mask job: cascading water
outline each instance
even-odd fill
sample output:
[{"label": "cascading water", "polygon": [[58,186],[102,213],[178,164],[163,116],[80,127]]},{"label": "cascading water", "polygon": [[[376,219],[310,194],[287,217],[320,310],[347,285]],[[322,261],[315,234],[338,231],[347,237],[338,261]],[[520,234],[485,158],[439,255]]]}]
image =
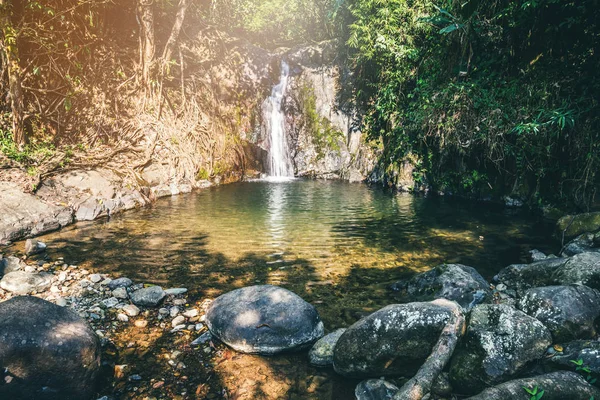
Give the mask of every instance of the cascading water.
[{"label": "cascading water", "polygon": [[268,175],[271,177],[281,178],[294,176],[293,167],[290,158],[289,149],[287,139],[285,132],[285,117],[283,107],[283,100],[288,85],[289,67],[285,61],[282,61],[280,79],[279,83],[273,87],[271,94],[263,104],[263,117],[265,133],[268,140],[269,157],[267,169]]}]

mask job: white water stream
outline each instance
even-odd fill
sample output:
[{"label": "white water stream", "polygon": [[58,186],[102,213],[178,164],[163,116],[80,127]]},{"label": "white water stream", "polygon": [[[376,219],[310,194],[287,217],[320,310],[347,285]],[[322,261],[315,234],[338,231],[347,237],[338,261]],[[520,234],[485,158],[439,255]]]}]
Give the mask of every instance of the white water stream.
[{"label": "white water stream", "polygon": [[282,103],[288,86],[289,68],[288,64],[282,60],[280,79],[279,83],[273,87],[271,94],[263,104],[263,116],[264,126],[269,143],[269,157],[267,169],[270,177],[279,178],[294,177],[294,172],[290,157],[287,139],[285,132],[285,117]]}]

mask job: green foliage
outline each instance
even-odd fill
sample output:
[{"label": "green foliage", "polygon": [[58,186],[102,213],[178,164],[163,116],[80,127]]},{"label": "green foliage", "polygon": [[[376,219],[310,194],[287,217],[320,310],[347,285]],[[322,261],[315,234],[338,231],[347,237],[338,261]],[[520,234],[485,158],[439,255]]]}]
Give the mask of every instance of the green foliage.
[{"label": "green foliage", "polygon": [[574,364],[576,367],[576,371],[580,371],[585,378],[587,382],[593,385],[597,382],[597,378],[592,375],[592,372],[590,367],[584,364],[584,363],[583,359],[580,359],[576,360],[570,360],[570,362]]},{"label": "green foliage", "polygon": [[344,137],[343,132],[335,128],[328,119],[319,115],[316,104],[316,98],[313,87],[306,84],[300,88],[299,95],[298,94],[302,109],[302,114],[304,121],[306,130],[310,133],[312,143],[316,150],[317,154],[317,160],[322,159],[329,150],[340,151],[339,143]]},{"label": "green foliage", "polygon": [[531,400],[538,400],[542,398],[544,393],[544,390],[539,390],[538,386],[536,386],[532,389],[529,389],[525,387],[522,388],[531,396],[530,399]]},{"label": "green foliage", "polygon": [[364,112],[364,126],[371,139],[383,143],[381,162],[383,169],[413,153],[423,162],[428,181],[437,189],[472,195],[517,193],[537,204],[548,202],[585,208],[593,203],[600,179],[596,172],[600,164],[600,79],[596,72],[600,66],[600,60],[595,51],[600,43],[597,24],[600,11],[593,1],[561,2],[557,0],[515,1],[502,0],[461,2],[446,0],[354,0],[349,7],[352,17],[347,43],[352,50],[352,63],[357,83],[353,97]]},{"label": "green foliage", "polygon": [[337,12],[340,7],[340,2],[335,0],[213,0],[209,11],[211,19],[218,24],[229,29],[235,33],[243,32],[245,36],[263,45],[273,47],[317,41],[331,38],[333,35]]},{"label": "green foliage", "polygon": [[[52,143],[44,142],[39,142],[34,140],[27,145],[21,150],[18,149],[14,142],[12,134],[9,130],[3,130],[0,124],[0,153],[1,153],[8,158],[17,162],[25,164],[37,163],[50,158],[55,154],[55,148]],[[29,175],[36,175],[37,171],[34,166],[29,166],[27,170]]]}]

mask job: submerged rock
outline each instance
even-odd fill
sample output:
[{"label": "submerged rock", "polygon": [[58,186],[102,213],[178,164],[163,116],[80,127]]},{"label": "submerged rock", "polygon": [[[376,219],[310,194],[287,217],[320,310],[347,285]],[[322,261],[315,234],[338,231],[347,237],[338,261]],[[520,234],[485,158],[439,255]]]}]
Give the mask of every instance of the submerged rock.
[{"label": "submerged rock", "polygon": [[371,379],[360,382],[355,389],[355,395],[357,400],[392,400],[399,391],[399,388],[391,383],[381,379]]},{"label": "submerged rock", "polygon": [[459,264],[442,264],[429,271],[419,274],[407,281],[400,281],[393,285],[393,289],[400,290],[406,299],[410,301],[420,300],[427,301],[439,298],[443,298],[454,301],[463,307],[469,309],[473,306],[483,302],[491,297],[491,293],[488,282],[472,267]]},{"label": "submerged rock", "polygon": [[49,289],[52,283],[53,275],[46,273],[31,273],[23,271],[15,271],[7,274],[0,280],[0,287],[3,289],[18,295],[22,295],[30,293],[34,291],[40,292]]},{"label": "submerged rock", "polygon": [[260,285],[242,288],[226,293],[213,301],[206,312],[206,322],[213,335],[223,342],[236,350],[245,353],[272,354],[304,348],[323,336],[324,327],[315,308],[297,295],[283,288],[269,285]]},{"label": "submerged rock", "polygon": [[410,303],[389,305],[360,320],[348,328],[340,337],[334,349],[334,370],[344,376],[363,378],[396,375],[411,375],[415,373],[430,354],[441,332],[451,317],[451,313],[447,308],[430,303]]},{"label": "submerged rock", "polygon": [[600,342],[596,340],[575,340],[563,346],[563,351],[548,359],[549,363],[562,368],[565,367],[571,369],[575,367],[574,361],[582,360],[582,364],[589,368],[593,373],[600,374]]},{"label": "submerged rock", "polygon": [[468,398],[468,400],[492,400],[525,399],[529,398],[524,388],[529,390],[533,390],[537,387],[539,391],[544,391],[543,396],[543,400],[587,400],[600,398],[600,390],[586,382],[582,376],[576,373],[563,371],[527,378],[515,380],[487,389],[475,396]]},{"label": "submerged rock", "polygon": [[25,245],[25,254],[29,256],[30,255],[38,254],[43,252],[45,251],[47,247],[45,243],[36,239],[27,239]]},{"label": "submerged rock", "polygon": [[583,285],[572,285],[568,286],[553,286],[530,289],[525,294],[518,304],[519,309],[543,323],[550,331],[555,341],[560,343],[576,339],[584,339],[593,337],[597,334],[596,327],[600,314],[600,292]]},{"label": "submerged rock", "polygon": [[345,328],[340,328],[318,340],[313,346],[309,352],[309,360],[312,365],[325,367],[333,364],[333,353],[335,345],[341,336],[346,330]]},{"label": "submerged rock", "polygon": [[547,348],[552,342],[550,333],[542,323],[526,314],[507,305],[478,305],[471,312],[466,333],[455,351],[451,361],[450,376],[452,386],[458,391],[465,394],[474,394],[484,389],[490,385],[501,383],[513,378],[530,362],[543,356]]},{"label": "submerged rock", "polygon": [[0,399],[89,399],[94,393],[95,378],[100,366],[100,355],[98,338],[87,323],[71,310],[63,308],[36,297],[16,297],[0,304],[0,364],[2,365],[0,391]]},{"label": "submerged rock", "polygon": [[157,286],[151,286],[149,287],[140,289],[133,292],[130,296],[132,302],[136,305],[140,306],[153,307],[158,306],[161,302],[167,295],[161,287]]}]

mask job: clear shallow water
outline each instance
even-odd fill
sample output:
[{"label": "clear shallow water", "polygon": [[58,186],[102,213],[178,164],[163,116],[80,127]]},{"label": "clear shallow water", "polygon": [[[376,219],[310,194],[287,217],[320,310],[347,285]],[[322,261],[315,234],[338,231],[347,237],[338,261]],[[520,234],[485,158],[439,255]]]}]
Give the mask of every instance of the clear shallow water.
[{"label": "clear shallow water", "polygon": [[488,279],[505,265],[525,260],[529,250],[536,248],[545,251],[553,251],[550,227],[521,212],[451,198],[428,198],[394,193],[360,184],[324,181],[293,180],[286,182],[250,182],[212,188],[197,193],[159,200],[153,207],[125,213],[106,221],[76,225],[41,238],[49,245],[51,258],[63,256],[67,262],[80,264],[95,270],[164,286],[185,286],[198,296],[212,297],[237,287],[260,283],[278,284],[289,288],[316,305],[329,329],[350,324],[363,314],[393,302],[387,287],[396,280],[445,262],[461,263],[475,267]]}]

